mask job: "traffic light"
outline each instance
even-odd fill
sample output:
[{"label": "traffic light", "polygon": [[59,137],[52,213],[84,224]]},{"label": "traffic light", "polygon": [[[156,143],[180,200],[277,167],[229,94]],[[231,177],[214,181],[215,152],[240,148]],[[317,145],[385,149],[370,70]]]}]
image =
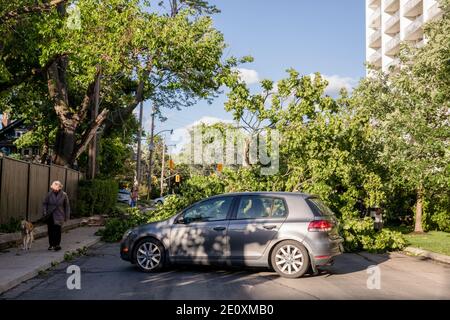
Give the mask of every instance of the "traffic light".
[{"label": "traffic light", "polygon": [[169,161],[169,168],[170,170],[174,170],[175,166],[175,164],[173,160],[171,158]]},{"label": "traffic light", "polygon": [[223,164],[222,163],[218,163],[220,164],[217,164],[217,170],[218,172],[222,172],[223,168]]},{"label": "traffic light", "polygon": [[179,183],[181,179],[180,175],[176,175],[175,178],[175,182],[178,183]]}]

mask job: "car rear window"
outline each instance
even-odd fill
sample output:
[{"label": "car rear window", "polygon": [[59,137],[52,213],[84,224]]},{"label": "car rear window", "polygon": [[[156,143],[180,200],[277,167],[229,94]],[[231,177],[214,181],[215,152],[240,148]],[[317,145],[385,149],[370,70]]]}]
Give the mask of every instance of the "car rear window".
[{"label": "car rear window", "polygon": [[334,213],[318,198],[307,198],[306,201],[313,212],[315,216],[334,216]]}]

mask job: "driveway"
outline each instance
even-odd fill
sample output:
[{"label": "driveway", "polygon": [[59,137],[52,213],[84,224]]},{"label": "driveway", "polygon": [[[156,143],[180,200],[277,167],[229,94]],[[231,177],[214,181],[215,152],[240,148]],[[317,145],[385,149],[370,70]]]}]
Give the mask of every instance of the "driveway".
[{"label": "driveway", "polygon": [[[217,299],[222,300],[245,299],[450,299],[450,266],[433,262],[424,258],[412,257],[397,253],[386,255],[358,254],[343,254],[336,259],[335,264],[316,276],[308,275],[299,279],[284,279],[265,269],[228,268],[212,267],[173,267],[164,272],[155,274],[146,274],[138,272],[135,267],[119,258],[119,249],[117,244],[98,244],[90,249],[87,254],[68,263],[63,263],[1,295],[0,299],[178,299],[182,300],[201,299]],[[69,275],[65,271],[69,265],[78,265],[81,269],[81,290],[68,290],[66,284]],[[379,267],[374,274],[368,272],[367,268],[375,265]],[[376,289],[378,283],[373,276],[380,274],[379,289]]]}]

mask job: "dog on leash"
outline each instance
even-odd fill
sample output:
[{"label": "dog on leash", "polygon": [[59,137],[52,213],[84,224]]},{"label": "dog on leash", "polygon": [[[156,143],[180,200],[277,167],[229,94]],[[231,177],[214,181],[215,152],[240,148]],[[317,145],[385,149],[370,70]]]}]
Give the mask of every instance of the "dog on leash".
[{"label": "dog on leash", "polygon": [[31,249],[31,246],[34,240],[34,227],[32,223],[28,221],[24,220],[22,221],[21,222],[21,230],[22,236],[23,250],[27,250]]}]

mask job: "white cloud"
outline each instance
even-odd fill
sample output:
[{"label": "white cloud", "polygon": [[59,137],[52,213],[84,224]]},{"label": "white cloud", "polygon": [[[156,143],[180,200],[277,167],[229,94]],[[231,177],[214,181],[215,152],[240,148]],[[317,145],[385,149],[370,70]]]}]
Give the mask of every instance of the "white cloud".
[{"label": "white cloud", "polygon": [[[322,75],[323,78],[328,81],[328,86],[325,91],[325,95],[326,94],[330,96],[335,97],[339,95],[341,89],[344,88],[351,92],[353,88],[357,83],[357,80],[354,79],[350,77],[344,77],[337,75]],[[311,75],[312,77],[315,75]]]},{"label": "white cloud", "polygon": [[186,128],[190,129],[191,128],[200,124],[212,125],[213,124],[222,122],[223,123],[231,123],[234,121],[230,120],[220,119],[220,118],[208,116],[203,116],[203,117],[196,121],[186,126]]},{"label": "white cloud", "polygon": [[237,68],[236,70],[239,72],[241,80],[244,81],[247,85],[259,83],[260,79],[258,72],[256,70],[243,68]]},{"label": "white cloud", "polygon": [[219,119],[221,118],[206,116],[204,116],[198,120],[191,123],[183,127],[174,130],[173,134],[170,138],[171,144],[177,144],[172,150],[173,153],[176,154],[182,151],[182,150],[185,145],[190,143],[190,139],[189,130],[196,126],[201,124],[210,125],[217,123],[233,123],[233,121],[231,120]]}]

